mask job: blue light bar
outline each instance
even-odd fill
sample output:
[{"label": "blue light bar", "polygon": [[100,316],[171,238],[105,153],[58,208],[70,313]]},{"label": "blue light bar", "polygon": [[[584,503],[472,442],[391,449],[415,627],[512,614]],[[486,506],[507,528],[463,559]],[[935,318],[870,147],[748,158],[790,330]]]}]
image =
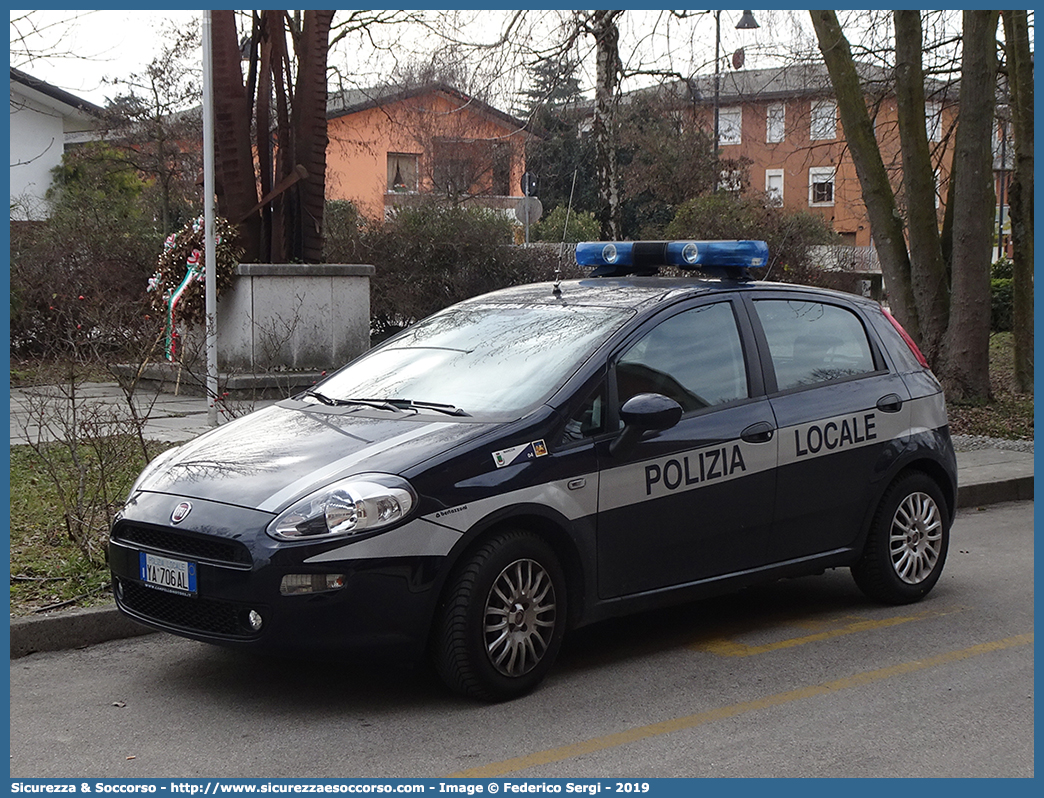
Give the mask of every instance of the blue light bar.
[{"label": "blue light bar", "polygon": [[702,269],[734,271],[743,269],[765,267],[768,263],[768,247],[764,241],[741,240],[737,241],[648,241],[626,242],[586,242],[576,245],[577,265],[595,267],[594,276],[623,276],[629,274],[655,274],[660,266],[674,266],[685,270]]}]

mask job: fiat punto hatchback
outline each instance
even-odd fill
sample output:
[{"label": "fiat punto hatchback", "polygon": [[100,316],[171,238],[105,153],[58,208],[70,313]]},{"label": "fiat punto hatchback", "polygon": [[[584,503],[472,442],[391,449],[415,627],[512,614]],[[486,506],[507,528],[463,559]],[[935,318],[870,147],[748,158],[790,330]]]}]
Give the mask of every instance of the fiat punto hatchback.
[{"label": "fiat punto hatchback", "polygon": [[[941,387],[913,342],[877,302],[843,293],[751,280],[748,272],[768,259],[763,242],[692,242],[583,243],[577,261],[594,269],[591,279],[510,288],[460,303],[421,321],[299,395],[239,419],[157,457],[139,478],[112,528],[109,555],[117,606],[134,619],[169,632],[217,644],[283,649],[381,649],[399,656],[429,653],[440,675],[454,690],[489,701],[514,697],[531,689],[548,673],[567,630],[607,618],[772,580],[848,566],[861,590],[877,601],[903,603],[922,599],[940,578],[956,503],[956,466]],[[702,271],[698,277],[652,277],[662,264]]]}]

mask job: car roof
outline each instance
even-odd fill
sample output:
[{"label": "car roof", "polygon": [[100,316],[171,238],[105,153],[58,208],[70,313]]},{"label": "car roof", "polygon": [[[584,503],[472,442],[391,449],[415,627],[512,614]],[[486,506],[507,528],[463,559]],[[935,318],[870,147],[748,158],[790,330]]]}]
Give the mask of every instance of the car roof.
[{"label": "car roof", "polygon": [[771,282],[722,280],[693,277],[652,277],[603,277],[530,284],[506,288],[467,300],[463,304],[490,305],[564,305],[618,308],[639,311],[681,298],[732,290],[766,290],[790,293],[813,293],[842,299],[847,302],[872,305],[878,303],[858,295],[805,285]]}]

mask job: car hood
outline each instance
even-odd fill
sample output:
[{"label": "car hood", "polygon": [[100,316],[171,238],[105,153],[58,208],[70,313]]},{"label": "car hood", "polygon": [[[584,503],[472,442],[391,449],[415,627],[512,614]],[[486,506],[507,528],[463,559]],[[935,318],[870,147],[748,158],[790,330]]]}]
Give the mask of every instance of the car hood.
[{"label": "car hood", "polygon": [[290,400],[253,413],[205,434],[175,450],[172,455],[146,470],[135,489],[220,502],[277,513],[291,502],[342,477],[365,472],[400,473],[441,452],[492,429],[495,424],[447,419],[429,414],[393,415],[379,411],[364,415],[341,408],[324,408]]}]

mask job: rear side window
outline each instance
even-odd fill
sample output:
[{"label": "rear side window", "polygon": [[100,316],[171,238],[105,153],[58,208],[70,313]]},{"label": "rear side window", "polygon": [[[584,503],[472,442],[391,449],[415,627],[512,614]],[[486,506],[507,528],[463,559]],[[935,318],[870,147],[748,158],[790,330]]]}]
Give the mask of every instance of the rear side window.
[{"label": "rear side window", "polygon": [[743,399],[748,396],[745,362],[739,332],[731,303],[723,302],[702,306],[677,314],[659,324],[629,349],[618,361],[616,371],[619,400],[621,404],[634,395],[651,392],[663,394],[677,401],[686,412]]},{"label": "rear side window", "polygon": [[803,387],[876,371],[871,347],[862,323],[855,313],[835,305],[811,301],[771,299],[754,301],[754,305],[767,339],[779,391]]}]

